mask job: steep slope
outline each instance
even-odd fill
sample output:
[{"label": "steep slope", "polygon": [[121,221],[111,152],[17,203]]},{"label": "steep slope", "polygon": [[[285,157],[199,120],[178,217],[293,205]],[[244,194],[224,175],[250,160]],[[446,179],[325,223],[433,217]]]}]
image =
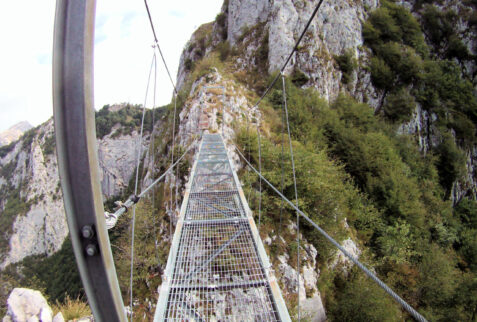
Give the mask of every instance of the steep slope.
[{"label": "steep slope", "polygon": [[[21,261],[25,257],[33,255],[51,255],[60,249],[68,233],[59,181],[55,149],[53,120],[50,120],[38,127],[27,132],[17,141],[8,146],[2,148],[0,157],[0,218],[2,222],[1,246],[0,253],[1,263],[0,268],[4,269],[7,265]],[[117,123],[112,123],[110,128],[99,130],[98,150],[104,199],[116,196],[126,191],[136,162],[136,143],[138,139],[137,124],[127,127],[119,123],[121,111],[124,111],[124,117],[129,114],[139,113],[139,109],[126,106],[116,106],[117,110],[109,111],[107,107],[98,113],[98,125],[102,124],[102,120],[118,117]],[[147,137],[143,146],[148,145]]]},{"label": "steep slope", "polygon": [[[371,2],[326,1],[287,70],[287,94],[297,169],[300,203],[307,213],[341,242],[353,250],[402,296],[431,319],[456,318],[470,321],[475,314],[475,301],[466,302],[462,296],[475,297],[475,237],[476,196],[475,149],[475,94],[472,87],[473,76],[468,73],[474,63],[468,59],[462,64],[439,54],[422,32],[426,29],[417,3],[397,5],[391,1]],[[282,92],[278,85],[256,111],[249,111],[270,81],[269,75],[280,67],[297,38],[312,8],[311,3],[298,1],[240,1],[228,0],[214,22],[201,26],[192,36],[181,57],[178,80],[184,98],[181,121],[187,118],[187,110],[198,102],[193,98],[204,89],[197,86],[229,82],[226,93],[228,103],[236,96],[228,88],[242,88],[244,100],[239,100],[247,118],[238,118],[232,125],[235,135],[229,136],[257,166],[258,160],[256,125],[260,120],[262,136],[262,169],[275,186],[280,186],[280,158]],[[332,265],[338,255],[316,232],[306,226],[302,236],[317,249],[316,262],[310,266],[316,275],[329,320],[405,320],[399,308],[353,268],[342,269],[344,264]],[[261,237],[271,245],[268,250],[280,278],[291,312],[296,308],[296,279],[285,281],[284,276],[294,277],[280,269],[280,261],[295,257],[293,229],[286,234],[282,229],[283,245],[277,233],[282,227],[281,205],[272,192],[265,189],[262,193],[262,208],[267,210]],[[243,168],[240,176],[252,207],[257,212],[258,178]],[[220,131],[221,110],[208,110],[208,121]],[[456,32],[456,36],[467,46],[473,46],[474,33]],[[474,4],[466,2],[456,9],[464,7],[469,18],[475,11]],[[293,183],[286,177],[284,190],[289,197],[293,196]],[[284,223],[293,218],[293,212],[287,209],[283,218]],[[290,164],[285,161],[285,173],[291,173]],[[363,297],[362,289],[368,289],[367,297]],[[443,12],[442,2],[435,6]],[[301,267],[299,271],[307,272],[309,268]],[[458,26],[468,26],[465,21]]]},{"label": "steep slope", "polygon": [[[329,101],[335,100],[339,93],[347,93],[359,101],[368,104],[391,121],[402,125],[400,130],[413,135],[419,143],[421,151],[437,150],[448,134],[454,136],[456,143],[462,151],[464,160],[460,161],[461,174],[451,180],[447,193],[455,204],[464,197],[477,195],[477,175],[475,169],[477,160],[475,143],[464,144],[459,133],[469,138],[475,135],[475,118],[470,110],[465,118],[453,115],[453,105],[459,105],[460,101],[443,97],[439,103],[424,104],[420,97],[433,95],[431,87],[426,85],[427,94],[418,93],[417,84],[407,83],[407,89],[415,99],[407,105],[408,110],[395,112],[403,114],[400,119],[385,111],[384,105],[390,106],[402,86],[399,82],[390,85],[393,90],[378,84],[375,64],[376,49],[366,37],[367,30],[362,31],[369,14],[381,4],[377,1],[364,1],[352,2],[344,1],[325,1],[286,71],[303,88],[313,87],[323,97]],[[294,45],[314,7],[311,2],[273,1],[230,1],[225,2],[215,22],[201,26],[192,37],[182,55],[178,75],[178,86],[182,88],[195,63],[207,55],[215,48],[220,51],[221,57],[233,56],[236,78],[257,90],[262,92],[267,80],[262,76],[280,68]],[[403,5],[411,8],[421,21],[424,37],[419,25],[403,12],[399,23],[410,25],[402,32],[413,34],[422,39],[421,45],[426,46],[424,39],[428,42],[431,56],[422,58],[438,61],[449,60],[456,65],[455,74],[462,89],[468,81],[475,83],[475,42],[475,7],[470,1],[464,3],[453,1],[431,3],[424,6],[420,1],[402,1]],[[427,75],[425,65],[412,67],[420,69],[419,75]],[[442,104],[447,114],[436,113],[436,109]],[[440,34],[444,39],[443,44],[436,44],[436,40]],[[401,30],[397,30],[392,41],[398,41]],[[412,58],[402,62],[409,64],[414,63]],[[464,95],[473,95],[467,88]],[[413,45],[403,43],[414,51]],[[392,65],[402,69],[397,62]],[[447,124],[447,129],[442,129],[442,124]],[[403,54],[401,60],[410,54]],[[387,26],[394,29],[400,26]],[[397,81],[391,78],[390,83]]]}]

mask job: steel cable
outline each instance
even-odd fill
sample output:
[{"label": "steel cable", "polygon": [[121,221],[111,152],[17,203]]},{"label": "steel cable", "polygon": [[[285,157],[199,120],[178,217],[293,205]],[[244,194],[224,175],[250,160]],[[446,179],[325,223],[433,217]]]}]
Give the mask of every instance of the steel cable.
[{"label": "steel cable", "polygon": [[[140,135],[138,139],[137,154],[137,161],[134,191],[134,195],[137,195],[138,184],[139,178],[139,172],[142,149],[143,131],[146,108],[147,98],[149,89],[150,81],[152,70],[153,65],[155,64],[156,58],[154,52],[152,60],[148,78],[142,114]],[[131,253],[130,276],[130,304],[131,308],[130,315],[132,322],[133,312],[133,274],[134,250],[135,228],[135,222],[136,208],[134,203],[133,208],[132,224],[131,233]]]},{"label": "steel cable", "polygon": [[[152,167],[152,172],[151,177],[154,182],[155,170],[155,116],[157,81],[157,59],[154,51],[154,57],[155,61],[154,68],[154,84],[153,101],[152,118],[151,141],[151,149],[150,156],[151,154],[150,160]],[[154,239],[155,255],[157,262],[159,259],[157,237],[157,217],[155,214],[155,187],[152,192],[151,200],[152,206],[153,229],[154,233]]]},{"label": "steel cable", "polygon": [[145,6],[147,11],[148,17],[153,34],[154,38],[155,44],[157,47],[162,60],[164,65],[170,81],[173,87],[174,93],[178,94],[177,93],[177,90],[174,82],[172,78],[168,67],[160,47],[152,19],[149,7],[147,3],[147,0],[144,0]]},{"label": "steel cable", "polygon": [[[261,143],[260,126],[260,122],[258,118],[257,121],[257,129],[258,143],[259,163],[259,171],[261,175],[262,164],[261,159]],[[258,227],[260,230],[261,222],[261,213],[262,193],[262,184],[261,177],[259,177],[259,205],[258,209],[259,217]]]},{"label": "steel cable", "polygon": [[[285,78],[282,72],[283,101],[283,107],[284,105],[286,123],[288,135],[289,146],[290,150],[293,179],[296,207],[299,207],[296,181],[296,177],[294,157],[289,123],[287,103]],[[299,215],[297,211],[296,225],[297,223],[297,286],[297,290],[298,304],[297,309],[298,317],[298,321],[300,321],[300,236]]]}]

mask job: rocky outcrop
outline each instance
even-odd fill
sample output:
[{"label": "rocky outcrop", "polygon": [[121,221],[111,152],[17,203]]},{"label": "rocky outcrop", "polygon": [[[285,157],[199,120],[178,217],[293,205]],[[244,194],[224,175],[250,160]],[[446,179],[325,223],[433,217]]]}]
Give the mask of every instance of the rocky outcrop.
[{"label": "rocky outcrop", "polygon": [[[281,285],[282,294],[285,296],[297,293],[298,287],[300,295],[299,298],[301,310],[301,318],[317,322],[326,321],[326,313],[317,284],[320,272],[317,266],[316,258],[318,253],[315,247],[301,237],[300,275],[298,280],[296,265],[296,258],[290,258],[290,255],[286,252],[277,256],[277,261],[274,266]],[[283,237],[273,234],[263,239],[264,244],[269,247],[273,244],[287,244]],[[296,225],[290,222],[287,228],[292,235],[296,235]]]},{"label": "rocky outcrop", "polygon": [[[353,94],[368,91],[368,95],[358,95],[357,99],[370,98],[377,95],[370,87],[369,74],[363,69],[354,75],[354,83],[350,86],[343,86],[340,81],[341,73],[336,67],[334,56],[342,54],[347,51],[352,51],[357,58],[366,54],[361,48],[363,41],[361,33],[362,23],[366,18],[368,12],[378,6],[378,0],[351,1],[340,0],[332,2],[324,2],[317,16],[313,21],[301,44],[299,49],[288,66],[286,72],[291,73],[295,68],[305,73],[309,80],[305,87],[314,86],[322,96],[330,100],[335,99],[341,90],[348,90]],[[222,28],[227,28],[226,33],[210,35],[213,40],[221,39],[226,40],[233,46],[247,45],[244,51],[244,55],[237,60],[237,68],[246,69],[256,65],[255,51],[260,47],[257,41],[250,41],[250,35],[242,36],[257,26],[260,26],[257,31],[252,33],[252,37],[258,38],[259,42],[264,41],[264,35],[268,34],[268,71],[272,72],[280,69],[284,63],[305,26],[314,9],[314,4],[306,1],[276,0],[243,1],[239,0],[229,0],[228,6],[224,5],[221,14],[227,16],[226,25],[218,26],[221,21],[216,21],[214,26],[211,30],[216,33],[220,32]],[[187,68],[184,67],[187,60],[193,61],[202,58],[194,54],[195,51],[184,50],[178,74],[178,83],[180,88],[187,77]],[[189,45],[196,41],[197,36],[192,36]],[[212,47],[216,45],[216,41],[210,43]],[[209,52],[211,47],[204,51]]]},{"label": "rocky outcrop", "polygon": [[25,121],[17,123],[8,129],[0,133],[0,147],[4,145],[7,145],[19,139],[25,132],[33,127],[32,125]]},{"label": "rocky outcrop", "polygon": [[236,45],[237,41],[246,29],[254,26],[258,23],[267,21],[270,11],[271,5],[269,1],[244,0],[242,1],[229,1],[228,8],[228,23],[227,38],[231,45]]},{"label": "rocky outcrop", "polygon": [[[335,255],[329,266],[332,268],[341,267],[343,272],[347,273],[354,264],[349,258],[344,255],[341,251],[337,250]],[[348,238],[341,243],[341,246],[352,256],[356,259],[358,259],[361,253],[361,251],[357,246],[355,242],[350,238]]]},{"label": "rocky outcrop", "polygon": [[[5,322],[65,322],[62,312],[59,312],[53,316],[53,311],[43,296],[40,291],[24,288],[14,288],[10,294],[7,301],[7,312],[2,321]],[[75,319],[74,321],[78,321],[87,322],[94,321],[94,319],[91,315],[90,317],[83,317],[79,319]]]}]

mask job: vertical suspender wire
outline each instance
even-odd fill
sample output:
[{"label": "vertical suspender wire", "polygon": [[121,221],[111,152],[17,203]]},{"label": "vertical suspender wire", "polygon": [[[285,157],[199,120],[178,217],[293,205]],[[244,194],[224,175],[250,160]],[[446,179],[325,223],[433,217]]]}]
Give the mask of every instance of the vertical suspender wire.
[{"label": "vertical suspender wire", "polygon": [[[261,144],[260,125],[260,119],[257,119],[257,131],[258,143],[259,163],[259,172],[261,176],[262,163],[261,162]],[[258,227],[260,230],[261,222],[261,211],[262,191],[262,179],[260,175],[259,180],[259,201],[258,212],[259,216]]]},{"label": "vertical suspender wire", "polygon": [[[249,115],[250,114],[246,113],[247,127],[247,144],[248,158],[249,162],[251,161],[250,156],[250,132],[249,130],[250,126],[250,122]],[[250,203],[250,197],[252,190],[252,183],[249,176],[249,189],[250,189],[247,195],[247,201],[249,205]]]},{"label": "vertical suspender wire", "polygon": [[[289,144],[291,157],[292,169],[294,186],[296,207],[299,208],[298,202],[298,198],[296,180],[295,166],[294,159],[293,150],[290,131],[288,116],[285,79],[285,78],[282,72],[282,75],[283,96],[285,113]],[[296,219],[297,229],[297,287],[298,307],[297,305],[298,317],[298,321],[300,321],[300,235],[299,218],[300,216],[298,212],[296,213],[297,217]]]},{"label": "vertical suspender wire", "polygon": [[[179,165],[177,165],[176,169],[175,194],[175,210],[179,209],[178,208],[178,189],[179,171]],[[176,116],[177,102],[175,98],[174,103],[174,144],[175,142],[175,134]]]},{"label": "vertical suspender wire", "polygon": [[[153,181],[155,180],[155,112],[157,84],[157,60],[155,50],[154,51],[154,79],[153,86],[154,90],[153,95],[152,123],[151,138],[151,156],[152,172],[151,176]],[[152,207],[153,228],[154,232],[154,242],[156,262],[159,258],[158,254],[157,231],[157,217],[155,214],[155,199],[156,187],[154,186],[152,193],[152,201],[151,199]],[[155,46],[153,44],[153,49]]]},{"label": "vertical suspender wire", "polygon": [[[137,153],[137,160],[134,194],[137,195],[139,176],[140,161],[141,157],[142,147],[143,131],[146,106],[147,99],[150,81],[152,70],[153,65],[155,62],[155,56],[154,54],[152,60],[148,78],[145,96],[142,115],[140,135],[138,140]],[[133,278],[134,256],[134,250],[135,228],[135,224],[136,206],[134,203],[133,208],[132,226],[131,237],[131,252],[130,275],[130,302],[131,310],[130,314],[131,322],[133,319]]]},{"label": "vertical suspender wire", "polygon": [[[176,92],[174,91],[173,99],[174,101],[174,106],[173,127],[173,131],[171,157],[171,165],[174,164],[174,160],[175,140],[175,134],[176,114]],[[170,215],[170,231],[171,243],[172,241],[172,225],[173,213],[172,209],[174,204],[173,203],[173,193],[172,180],[173,172],[171,172],[170,191],[170,196],[171,200],[170,207],[171,210]]]},{"label": "vertical suspender wire", "polygon": [[[285,160],[284,153],[284,138],[285,118],[285,111],[284,104],[282,104],[282,116],[281,137],[281,152],[280,156],[281,170],[281,180],[280,191],[283,195],[284,191],[284,158]],[[282,224],[282,220],[284,208],[284,201],[283,199],[281,200],[280,209],[279,234],[281,232]]]}]

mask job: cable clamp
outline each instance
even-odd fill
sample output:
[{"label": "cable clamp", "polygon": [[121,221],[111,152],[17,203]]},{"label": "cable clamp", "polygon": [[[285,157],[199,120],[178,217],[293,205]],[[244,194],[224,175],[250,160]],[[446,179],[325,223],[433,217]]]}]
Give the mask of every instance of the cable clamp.
[{"label": "cable clamp", "polygon": [[130,198],[130,200],[135,204],[137,204],[140,199],[140,197],[134,194],[135,195],[131,195]]}]

